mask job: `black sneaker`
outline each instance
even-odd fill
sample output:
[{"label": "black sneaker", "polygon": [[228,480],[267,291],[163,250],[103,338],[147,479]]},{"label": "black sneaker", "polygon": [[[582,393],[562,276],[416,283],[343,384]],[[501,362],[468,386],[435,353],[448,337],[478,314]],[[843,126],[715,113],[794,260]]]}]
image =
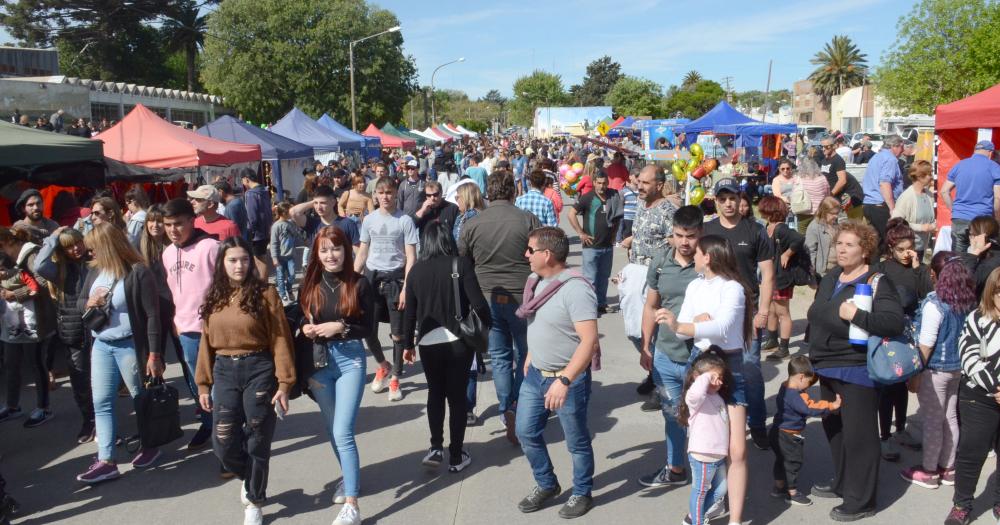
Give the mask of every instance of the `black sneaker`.
[{"label": "black sneaker", "polygon": [[787,501],[794,505],[805,506],[813,505],[811,499],[806,496],[800,492],[796,492],[796,494],[787,496]]},{"label": "black sneaker", "polygon": [[96,438],[96,431],[95,422],[92,420],[86,420],[82,425],[80,430],[77,435],[77,444],[83,444],[91,442]]},{"label": "black sneaker", "polygon": [[655,384],[654,384],[651,376],[647,376],[636,388],[636,392],[640,395],[646,396],[653,392],[655,388]]},{"label": "black sneaker", "polygon": [[431,448],[425,456],[422,461],[422,465],[426,467],[433,468],[439,467],[443,460],[443,451],[440,449]]},{"label": "black sneaker", "polygon": [[559,516],[565,519],[571,519],[580,517],[586,514],[593,506],[593,501],[592,497],[588,496],[572,495],[559,511]]},{"label": "black sneaker", "polygon": [[824,498],[840,498],[841,496],[837,494],[834,490],[832,482],[828,481],[821,484],[814,484],[811,490],[811,495],[815,497]]},{"label": "black sneaker", "polygon": [[450,457],[450,462],[448,470],[452,473],[457,473],[463,470],[471,464],[471,457],[469,453],[463,450],[459,457]]},{"label": "black sneaker", "polygon": [[830,518],[834,521],[841,522],[851,522],[874,516],[876,511],[872,510],[865,510],[854,512],[848,512],[843,509],[843,504],[832,509],[829,514]]},{"label": "black sneaker", "polygon": [[518,507],[521,512],[526,513],[535,512],[543,508],[545,502],[555,497],[561,493],[561,487],[557,484],[554,488],[546,490],[536,486],[533,488],[531,493],[519,502]]},{"label": "black sneaker", "polygon": [[775,361],[784,359],[789,357],[790,353],[788,348],[786,347],[779,346],[778,349],[771,353],[765,358],[768,360],[773,360]]},{"label": "black sneaker", "polygon": [[13,408],[5,407],[0,410],[0,422],[8,421],[22,417],[24,414],[20,407]]},{"label": "black sneaker", "polygon": [[597,309],[598,314],[604,315],[603,314],[608,314],[608,308],[605,304],[604,306],[598,306]]},{"label": "black sneaker", "polygon": [[207,446],[211,439],[211,428],[203,424],[198,429],[187,446],[187,450],[192,451],[201,449]]},{"label": "black sneaker", "polygon": [[684,472],[676,473],[668,467],[664,468],[651,475],[641,477],[637,480],[642,486],[653,488],[666,486],[681,485],[686,484],[687,480],[686,476]]},{"label": "black sneaker", "polygon": [[955,506],[950,511],[944,523],[946,525],[967,525],[971,522],[970,509]]},{"label": "black sneaker", "polygon": [[661,410],[661,402],[659,396],[655,395],[650,395],[648,399],[643,402],[640,407],[641,411],[648,412],[655,412]]},{"label": "black sneaker", "polygon": [[750,431],[751,439],[755,447],[761,450],[768,450],[770,446],[768,436],[766,429],[760,428],[751,428]]},{"label": "black sneaker", "polygon": [[54,413],[50,410],[47,409],[35,408],[22,425],[26,428],[34,428],[40,426],[54,417]]},{"label": "black sneaker", "polygon": [[788,499],[788,493],[786,489],[777,487],[773,487],[770,493],[770,497],[777,499]]}]

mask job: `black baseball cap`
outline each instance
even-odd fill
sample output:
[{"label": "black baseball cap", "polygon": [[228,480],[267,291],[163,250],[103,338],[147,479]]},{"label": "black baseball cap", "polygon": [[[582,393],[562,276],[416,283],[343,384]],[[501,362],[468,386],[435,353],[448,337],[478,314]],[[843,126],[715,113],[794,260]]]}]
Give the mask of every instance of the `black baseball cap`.
[{"label": "black baseball cap", "polygon": [[731,192],[735,194],[739,194],[740,190],[739,185],[735,179],[726,177],[720,180],[715,184],[714,189],[714,194],[719,195],[723,192]]}]

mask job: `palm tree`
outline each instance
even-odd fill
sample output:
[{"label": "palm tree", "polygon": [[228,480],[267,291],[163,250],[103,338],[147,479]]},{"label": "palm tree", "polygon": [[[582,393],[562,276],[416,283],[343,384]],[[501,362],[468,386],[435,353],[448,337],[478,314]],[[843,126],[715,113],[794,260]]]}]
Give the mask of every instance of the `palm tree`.
[{"label": "palm tree", "polygon": [[811,63],[819,66],[807,77],[812,81],[814,91],[828,101],[832,96],[840,94],[846,90],[862,84],[868,72],[866,54],[860,52],[859,48],[854,44],[848,36],[838,35],[811,59]]},{"label": "palm tree", "polygon": [[696,85],[704,79],[696,70],[691,70],[683,77],[682,82],[682,89],[687,90],[691,90]]},{"label": "palm tree", "polygon": [[195,92],[196,68],[196,61],[199,47],[203,46],[207,20],[207,16],[199,16],[200,6],[193,0],[184,0],[178,4],[162,25],[168,49],[172,51],[183,51],[185,54],[187,74],[187,91]]}]

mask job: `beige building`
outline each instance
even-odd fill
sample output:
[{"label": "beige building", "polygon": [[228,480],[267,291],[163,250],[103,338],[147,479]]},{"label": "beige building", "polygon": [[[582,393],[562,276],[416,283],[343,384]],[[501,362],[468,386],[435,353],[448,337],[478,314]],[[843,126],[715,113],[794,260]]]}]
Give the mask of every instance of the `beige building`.
[{"label": "beige building", "polygon": [[812,90],[812,81],[807,79],[798,81],[793,84],[792,103],[792,110],[793,122],[796,124],[809,124],[830,127],[831,123],[830,118],[830,111],[822,103],[822,98]]},{"label": "beige building", "polygon": [[873,86],[865,85],[849,89],[831,99],[830,118],[832,127],[848,134],[860,132],[878,132],[883,128],[883,120],[891,114],[889,108],[879,101]]}]

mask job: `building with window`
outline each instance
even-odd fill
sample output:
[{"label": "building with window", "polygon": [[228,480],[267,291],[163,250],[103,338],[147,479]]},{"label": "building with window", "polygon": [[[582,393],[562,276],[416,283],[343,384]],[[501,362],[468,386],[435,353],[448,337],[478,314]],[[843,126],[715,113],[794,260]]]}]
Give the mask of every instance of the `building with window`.
[{"label": "building with window", "polygon": [[58,52],[54,49],[43,49],[0,46],[0,77],[17,76],[36,76],[59,75]]},{"label": "building with window", "polygon": [[798,81],[793,84],[792,103],[792,108],[793,122],[796,124],[810,124],[830,127],[830,110],[825,105],[821,96],[813,91],[812,82],[807,79]]}]

